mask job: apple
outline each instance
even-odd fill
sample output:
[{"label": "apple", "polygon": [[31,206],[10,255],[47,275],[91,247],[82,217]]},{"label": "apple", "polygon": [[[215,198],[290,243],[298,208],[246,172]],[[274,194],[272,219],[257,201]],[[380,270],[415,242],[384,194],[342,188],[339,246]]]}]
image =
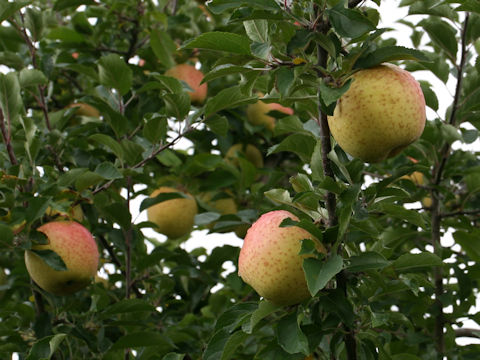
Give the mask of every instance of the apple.
[{"label": "apple", "polygon": [[264,166],[263,157],[259,149],[251,144],[235,144],[229,148],[225,156],[225,159],[232,164],[239,167],[238,157],[241,155],[253,164],[256,168],[261,168]]},{"label": "apple", "polygon": [[82,116],[93,117],[99,118],[100,114],[99,110],[92,106],[86,103],[78,102],[80,103],[73,103],[67,106],[67,108],[76,108],[76,112],[74,113],[78,116]]},{"label": "apple", "polygon": [[[181,237],[187,234],[191,231],[194,224],[194,218],[198,211],[197,203],[192,195],[186,192],[187,198],[176,198],[158,203],[148,208],[147,211],[148,220],[156,224],[158,227],[154,229],[172,239]],[[162,193],[177,192],[183,192],[171,187],[163,186],[153,192],[150,196],[152,199]]]},{"label": "apple", "polygon": [[52,250],[61,257],[66,266],[67,270],[63,271],[56,270],[51,267],[39,256],[35,252],[28,250],[25,253],[25,262],[27,270],[30,276],[37,285],[44,290],[56,295],[68,295],[76,292],[84,288],[89,284],[96,274],[99,261],[99,253],[97,245],[91,233],[82,225],[73,221],[52,221],[41,226],[36,230],[46,235],[48,243],[43,245],[36,245],[31,249],[36,250]]},{"label": "apple", "polygon": [[[275,110],[289,115],[293,115],[293,109],[281,105],[277,103],[266,103],[259,99],[256,103],[250,104],[248,105],[246,110],[247,120],[253,125],[262,125],[266,128],[271,131],[274,129],[276,120],[273,116],[266,115],[271,111]],[[263,94],[259,94],[260,97],[263,97]]]},{"label": "apple", "polygon": [[282,306],[296,304],[310,297],[302,265],[306,255],[299,255],[302,239],[308,239],[315,241],[318,251],[325,253],[325,249],[322,244],[307,231],[297,226],[279,227],[283,220],[289,218],[298,221],[296,215],[284,210],[276,210],[264,214],[249,228],[239,255],[238,268],[238,275],[260,295],[271,302]]},{"label": "apple", "polygon": [[335,140],[342,149],[351,155],[369,163],[379,162],[396,155],[420,137],[424,129],[426,118],[425,99],[419,84],[410,73],[393,64],[384,64],[375,67],[358,71],[353,76],[354,80],[349,89],[338,101],[333,116],[328,116],[328,123],[332,134]]},{"label": "apple", "polygon": [[193,66],[188,64],[180,64],[168,69],[164,74],[182,81],[186,82],[193,91],[189,92],[190,98],[192,103],[201,104],[204,102],[207,95],[207,83],[200,84],[204,76],[202,72],[198,70]]}]

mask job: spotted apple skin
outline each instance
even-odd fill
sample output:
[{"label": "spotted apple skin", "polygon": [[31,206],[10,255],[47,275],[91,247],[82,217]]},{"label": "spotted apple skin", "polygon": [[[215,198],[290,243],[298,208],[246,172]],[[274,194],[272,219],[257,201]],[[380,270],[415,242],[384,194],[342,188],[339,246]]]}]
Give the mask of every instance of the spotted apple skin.
[{"label": "spotted apple skin", "polygon": [[99,254],[97,245],[91,233],[82,225],[73,221],[53,221],[40,226],[37,230],[45,234],[49,243],[42,245],[35,245],[34,250],[52,250],[60,256],[66,265],[67,270],[63,271],[55,270],[42,260],[43,259],[32,251],[25,251],[25,262],[27,270],[33,280],[38,286],[46,291],[56,295],[69,295],[76,292],[85,287],[91,282],[97,271],[99,260]]},{"label": "spotted apple skin", "polygon": [[[248,105],[246,110],[247,120],[253,125],[257,126],[261,125],[268,129],[268,130],[273,131],[275,127],[276,123],[276,119],[274,117],[267,115],[270,112],[275,110],[284,113],[288,115],[293,115],[294,112],[292,108],[286,107],[281,105],[277,103],[266,103],[260,100],[255,103]],[[258,95],[263,97],[263,93]]]},{"label": "spotted apple skin", "polygon": [[361,70],[353,75],[354,80],[349,89],[338,101],[333,116],[328,117],[329,127],[334,138],[341,148],[349,154],[366,162],[373,163],[379,162],[396,155],[420,137],[424,129],[426,120],[426,108],[424,96],[420,85],[410,73],[393,64],[384,64],[369,69]]},{"label": "spotted apple skin", "polygon": [[303,229],[295,226],[287,227],[279,227],[283,220],[289,218],[298,221],[296,216],[286,210],[277,210],[263,214],[248,230],[239,257],[238,272],[240,277],[260,295],[271,302],[282,306],[297,304],[310,297],[302,265],[305,255],[299,255],[301,248],[301,240],[306,239],[315,240],[318,251],[325,252],[324,248],[310,233]]}]

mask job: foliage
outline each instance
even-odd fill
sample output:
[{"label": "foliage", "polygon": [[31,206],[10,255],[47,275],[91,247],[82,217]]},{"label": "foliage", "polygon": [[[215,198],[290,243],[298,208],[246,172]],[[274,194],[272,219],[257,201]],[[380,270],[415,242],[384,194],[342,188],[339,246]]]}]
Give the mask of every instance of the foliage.
[{"label": "foliage", "polygon": [[[21,359],[365,359],[477,359],[480,353],[478,345],[458,346],[454,340],[461,334],[478,337],[480,333],[461,328],[467,319],[480,323],[479,315],[471,312],[478,296],[480,247],[480,160],[477,152],[461,148],[476,141],[480,127],[480,7],[476,1],[404,0],[397,5],[408,9],[409,15],[400,22],[411,32],[412,49],[397,45],[389,26],[379,27],[378,1],[315,0],[282,1],[230,0],[195,1],[111,0],[0,1],[0,63],[5,74],[0,74],[0,244],[0,267],[7,271],[7,282],[0,286],[0,357],[6,359],[16,352]],[[132,201],[143,198],[161,185],[179,185],[197,197],[200,208],[195,229],[230,234],[241,225],[250,224],[263,212],[283,208],[296,213],[303,220],[298,224],[321,239],[329,253],[303,262],[313,299],[294,307],[278,308],[264,301],[233,272],[225,274],[225,263],[237,263],[239,248],[230,245],[218,246],[210,253],[201,247],[189,252],[178,246],[189,238],[166,240],[145,235],[153,223],[135,221]],[[423,136],[400,155],[379,164],[365,164],[334,146],[327,154],[321,126],[323,115],[332,113],[338,98],[347,90],[352,72],[391,61],[416,74],[426,71],[444,84],[454,84],[452,101],[444,114],[432,83],[421,82],[430,112]],[[67,212],[79,204],[84,213],[83,224],[93,233],[100,246],[102,267],[108,272],[108,283],[96,282],[71,297],[56,297],[31,284],[23,262],[24,250],[43,239],[34,229],[53,218],[47,207]],[[177,62],[197,64],[208,82],[208,98],[203,106],[191,105],[186,84],[162,74]],[[272,111],[278,122],[273,132],[245,121],[245,107],[257,100],[261,91],[267,101],[293,107],[294,116]],[[242,157],[236,165],[223,159],[228,149],[235,143],[254,144],[265,157],[265,167],[258,169]],[[219,197],[233,197],[238,205],[237,214],[221,214],[200,199],[208,191]],[[101,117],[79,115],[71,103],[86,103],[99,110]],[[424,184],[413,183],[406,175],[418,171],[424,174]],[[448,232],[453,235],[452,245],[440,240]],[[333,194],[337,201],[333,211],[326,204]],[[141,204],[142,211],[165,197]],[[330,163],[334,178],[323,172]],[[305,240],[302,252],[314,251]],[[427,197],[431,205],[417,205]],[[177,144],[185,140],[189,148]]]}]

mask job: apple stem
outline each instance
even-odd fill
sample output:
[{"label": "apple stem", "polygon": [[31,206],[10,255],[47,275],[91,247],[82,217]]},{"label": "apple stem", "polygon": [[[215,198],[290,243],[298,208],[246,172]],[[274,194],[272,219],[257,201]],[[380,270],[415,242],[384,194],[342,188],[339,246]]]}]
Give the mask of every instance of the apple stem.
[{"label": "apple stem", "polygon": [[[443,177],[443,172],[451,151],[451,144],[445,143],[440,152],[440,160],[435,165],[432,170],[432,181],[431,192],[432,204],[430,208],[431,212],[431,225],[432,237],[431,239],[435,254],[442,258],[443,248],[441,244],[441,225],[442,216],[440,209],[441,202],[439,190],[438,189]],[[434,270],[435,298],[435,306],[438,313],[435,319],[435,333],[434,333],[437,351],[439,360],[443,358],[445,351],[444,329],[446,321],[441,297],[444,293],[443,278],[443,266],[436,266]],[[464,19],[461,37],[461,57],[458,65],[455,65],[457,72],[457,79],[456,88],[452,105],[452,111],[448,120],[446,118],[445,123],[455,126],[456,122],[456,116],[463,83],[463,76],[467,55],[467,43],[466,36],[469,19],[469,13],[467,12]]]}]

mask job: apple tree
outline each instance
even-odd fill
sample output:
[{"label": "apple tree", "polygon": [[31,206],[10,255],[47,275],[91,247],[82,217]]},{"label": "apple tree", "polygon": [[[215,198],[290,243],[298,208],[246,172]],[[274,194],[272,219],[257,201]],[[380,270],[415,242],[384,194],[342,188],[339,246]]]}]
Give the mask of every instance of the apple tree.
[{"label": "apple tree", "polygon": [[[419,359],[479,359],[480,345],[460,346],[459,337],[479,338],[477,304],[480,274],[480,162],[477,137],[480,126],[480,4],[474,0],[348,0],[209,0],[0,0],[0,358],[5,359],[206,359],[348,359],[414,360]],[[421,137],[391,157],[379,155],[381,162],[366,162],[345,151],[331,135],[328,121],[360,73],[388,63],[397,65],[418,79],[428,111]],[[303,257],[302,267],[310,298],[286,306],[264,299],[237,274],[240,246],[248,228],[264,213],[285,209],[297,217],[282,222],[280,227],[299,227],[306,233],[292,259]],[[57,274],[67,271],[69,258],[51,250],[37,251],[50,237],[36,229],[47,223],[67,220],[81,223],[94,237],[100,253],[99,274],[85,288],[66,296],[53,294],[32,281],[25,265],[25,253],[33,252]],[[407,14],[397,24],[381,21],[380,6],[391,5]],[[399,43],[393,27],[400,27],[409,39],[409,46]],[[163,235],[159,222],[170,218],[170,236]],[[87,261],[90,254],[71,245],[69,250]],[[191,250],[184,245],[200,237],[202,245]],[[317,251],[310,237],[320,241],[325,251]],[[141,217],[163,205],[157,216]],[[361,145],[370,150],[378,144],[372,140]],[[375,130],[358,128],[358,137]],[[220,237],[234,242],[213,244]],[[150,194],[165,186],[172,191]],[[395,141],[393,133],[381,141]],[[204,94],[191,95],[203,86]],[[187,211],[180,201],[190,201]],[[388,127],[390,116],[381,119]],[[405,96],[401,90],[389,95]]]}]

